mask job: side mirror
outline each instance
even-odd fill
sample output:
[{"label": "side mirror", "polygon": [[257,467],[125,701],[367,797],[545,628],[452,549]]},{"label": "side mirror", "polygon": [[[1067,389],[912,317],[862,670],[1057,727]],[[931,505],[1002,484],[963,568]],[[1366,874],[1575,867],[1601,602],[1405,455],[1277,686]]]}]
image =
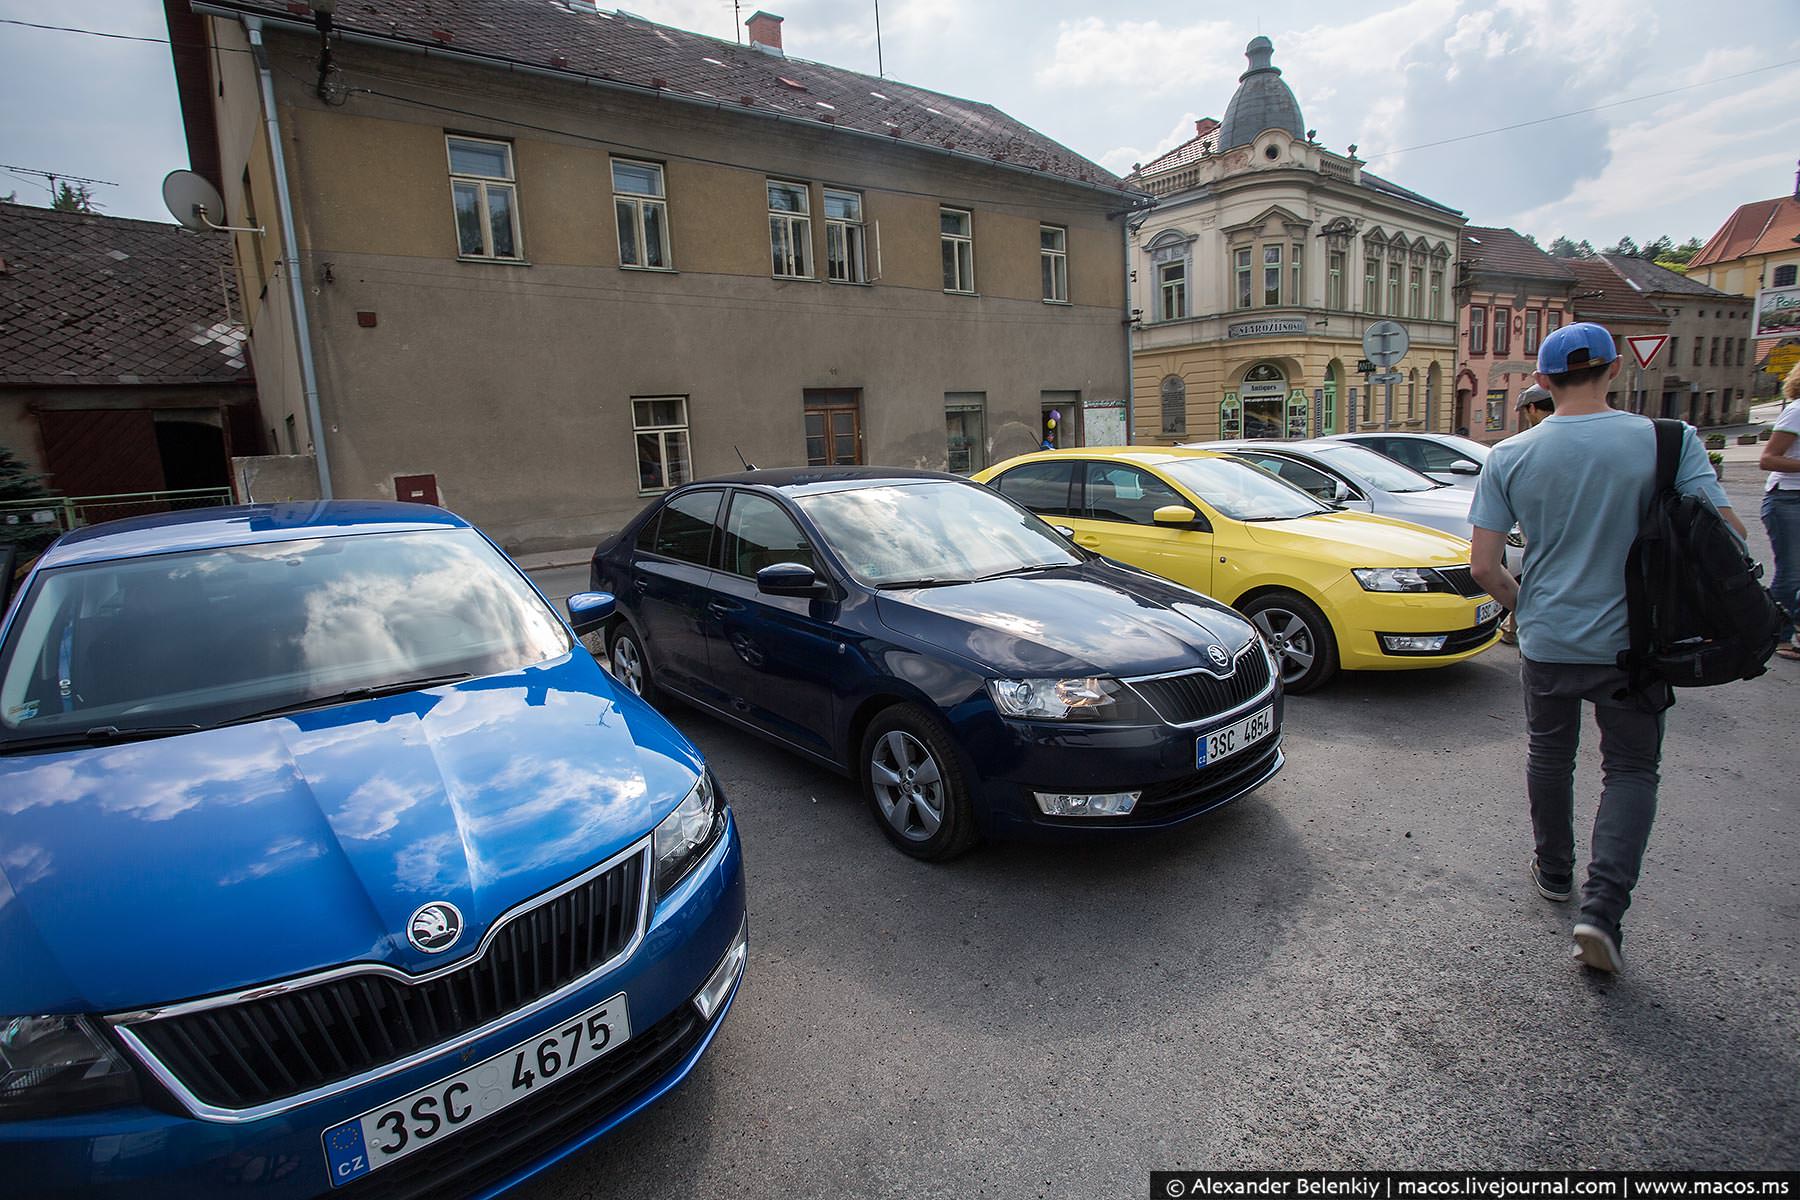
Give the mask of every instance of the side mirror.
[{"label": "side mirror", "polygon": [[571,595],[566,601],[572,629],[579,636],[600,630],[615,611],[616,605],[614,596],[604,592],[584,592]]},{"label": "side mirror", "polygon": [[1052,530],[1064,538],[1073,541],[1076,535],[1076,531],[1072,528],[1065,525],[1051,525]]},{"label": "side mirror", "polygon": [[1153,514],[1153,522],[1158,525],[1184,527],[1192,525],[1197,520],[1197,513],[1192,509],[1183,505],[1168,505],[1156,509]]},{"label": "side mirror", "polygon": [[1449,466],[1448,470],[1452,473],[1464,475],[1479,475],[1481,471],[1481,466],[1473,461],[1465,459],[1458,459]]},{"label": "side mirror", "polygon": [[759,593],[774,595],[797,596],[810,596],[822,591],[823,585],[812,568],[801,564],[791,562],[774,564],[760,569],[755,576]]},{"label": "side mirror", "polygon": [[1343,480],[1336,480],[1334,484],[1331,499],[1333,503],[1341,504],[1351,499],[1353,495],[1348,485]]}]

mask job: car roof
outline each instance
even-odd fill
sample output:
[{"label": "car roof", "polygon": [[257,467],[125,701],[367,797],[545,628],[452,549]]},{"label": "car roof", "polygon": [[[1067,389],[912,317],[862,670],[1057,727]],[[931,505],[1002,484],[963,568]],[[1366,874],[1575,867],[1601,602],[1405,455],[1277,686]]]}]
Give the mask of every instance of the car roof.
[{"label": "car roof", "polygon": [[766,487],[797,495],[846,490],[889,484],[924,481],[969,482],[964,477],[944,472],[905,468],[872,466],[808,466],[750,470],[696,481],[696,485],[729,485]]},{"label": "car roof", "polygon": [[121,519],[74,530],[53,544],[37,562],[44,569],[75,564],[207,548],[347,535],[468,528],[468,523],[451,512],[433,506],[404,502],[355,500],[351,501],[301,501],[197,509]]},{"label": "car roof", "polygon": [[1111,446],[1107,447],[1079,447],[1033,452],[997,465],[1010,465],[1020,463],[1066,459],[1089,459],[1100,457],[1147,466],[1154,466],[1194,458],[1218,458],[1219,451],[1176,446],[1162,447]]}]

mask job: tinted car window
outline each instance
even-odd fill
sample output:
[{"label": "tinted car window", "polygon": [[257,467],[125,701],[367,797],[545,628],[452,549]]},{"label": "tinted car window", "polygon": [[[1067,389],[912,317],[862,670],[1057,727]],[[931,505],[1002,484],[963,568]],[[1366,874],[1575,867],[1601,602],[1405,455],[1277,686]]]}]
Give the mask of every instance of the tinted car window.
[{"label": "tinted car window", "polygon": [[1324,500],[1332,500],[1335,496],[1337,481],[1329,475],[1306,464],[1278,456],[1268,455],[1246,454],[1244,460],[1272,472],[1305,491]]},{"label": "tinted car window", "polygon": [[1453,463],[1460,461],[1480,462],[1474,456],[1451,447],[1436,442],[1422,441],[1417,443],[1423,466],[1415,468],[1430,471],[1448,471]]},{"label": "tinted car window", "polygon": [[1006,472],[995,483],[996,489],[1022,506],[1040,514],[1063,516],[1079,515],[1070,509],[1070,492],[1076,463],[1051,461],[1027,464]]},{"label": "tinted car window", "polygon": [[670,500],[661,513],[653,548],[654,553],[679,560],[704,566],[709,563],[712,537],[723,493],[716,489],[682,494]]},{"label": "tinted car window", "polygon": [[1206,503],[1233,520],[1248,521],[1282,520],[1334,512],[1331,508],[1277,476],[1262,471],[1234,458],[1222,456],[1182,459],[1165,464],[1164,469]]},{"label": "tinted car window", "polygon": [[1190,506],[1173,488],[1149,473],[1123,464],[1095,462],[1085,464],[1085,515],[1088,519],[1122,521],[1145,525],[1154,525],[1153,514],[1157,508],[1173,505]]},{"label": "tinted car window", "polygon": [[568,652],[569,634],[528,583],[478,533],[457,530],[344,536],[274,542],[106,561],[45,571],[25,599],[0,662],[0,740],[111,725],[124,729],[175,723],[210,724],[345,690],[450,674],[487,675],[510,671]]},{"label": "tinted car window", "polygon": [[661,514],[660,510],[651,514],[640,527],[635,539],[634,544],[637,549],[648,551],[654,551]]},{"label": "tinted car window", "polygon": [[1417,470],[1426,470],[1424,457],[1419,448],[1420,444],[1409,439],[1384,438],[1371,440],[1370,444],[1374,450]]},{"label": "tinted car window", "polygon": [[1401,493],[1437,490],[1441,485],[1431,478],[1367,447],[1341,443],[1320,445],[1313,453],[1328,461],[1333,468],[1388,492]]},{"label": "tinted car window", "polygon": [[777,564],[796,563],[820,571],[812,549],[795,522],[779,504],[765,496],[740,492],[733,498],[725,530],[723,565],[725,570],[737,575],[753,578],[760,569]]}]

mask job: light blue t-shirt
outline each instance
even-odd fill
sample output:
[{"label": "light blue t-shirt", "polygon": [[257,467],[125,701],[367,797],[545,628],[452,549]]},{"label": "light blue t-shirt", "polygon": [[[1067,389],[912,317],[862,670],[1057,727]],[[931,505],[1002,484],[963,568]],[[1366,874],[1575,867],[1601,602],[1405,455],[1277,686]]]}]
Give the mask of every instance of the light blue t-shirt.
[{"label": "light blue t-shirt", "polygon": [[[1470,516],[1473,525],[1504,534],[1517,522],[1526,540],[1517,620],[1519,648],[1524,656],[1537,662],[1611,664],[1629,644],[1624,565],[1655,487],[1655,438],[1650,419],[1610,409],[1602,413],[1550,416],[1537,426],[1497,444],[1481,472]],[[1694,430],[1686,427],[1675,482],[1680,493],[1704,497],[1718,509],[1730,504]]]}]

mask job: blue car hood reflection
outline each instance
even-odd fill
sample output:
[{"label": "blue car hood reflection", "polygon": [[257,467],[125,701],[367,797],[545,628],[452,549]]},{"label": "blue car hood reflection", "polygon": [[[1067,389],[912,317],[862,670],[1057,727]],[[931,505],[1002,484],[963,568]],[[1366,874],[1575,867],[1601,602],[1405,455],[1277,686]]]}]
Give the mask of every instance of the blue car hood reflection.
[{"label": "blue car hood reflection", "polygon": [[[470,954],[499,913],[633,844],[682,799],[698,776],[697,752],[648,707],[614,686],[583,652],[509,674],[194,734],[69,752],[0,758],[0,1013],[125,1010],[235,989],[353,961],[384,961],[414,972],[432,969]],[[406,942],[406,925],[419,904],[446,899],[463,911],[466,931],[450,952],[426,956]]]},{"label": "blue car hood reflection", "polygon": [[1207,648],[1216,644],[1232,655],[1254,635],[1241,617],[1198,594],[1108,562],[1090,561],[1079,565],[963,584],[881,592],[881,619],[890,628],[949,650],[1007,677],[1103,675],[1135,676],[1190,669],[1207,662]]}]

